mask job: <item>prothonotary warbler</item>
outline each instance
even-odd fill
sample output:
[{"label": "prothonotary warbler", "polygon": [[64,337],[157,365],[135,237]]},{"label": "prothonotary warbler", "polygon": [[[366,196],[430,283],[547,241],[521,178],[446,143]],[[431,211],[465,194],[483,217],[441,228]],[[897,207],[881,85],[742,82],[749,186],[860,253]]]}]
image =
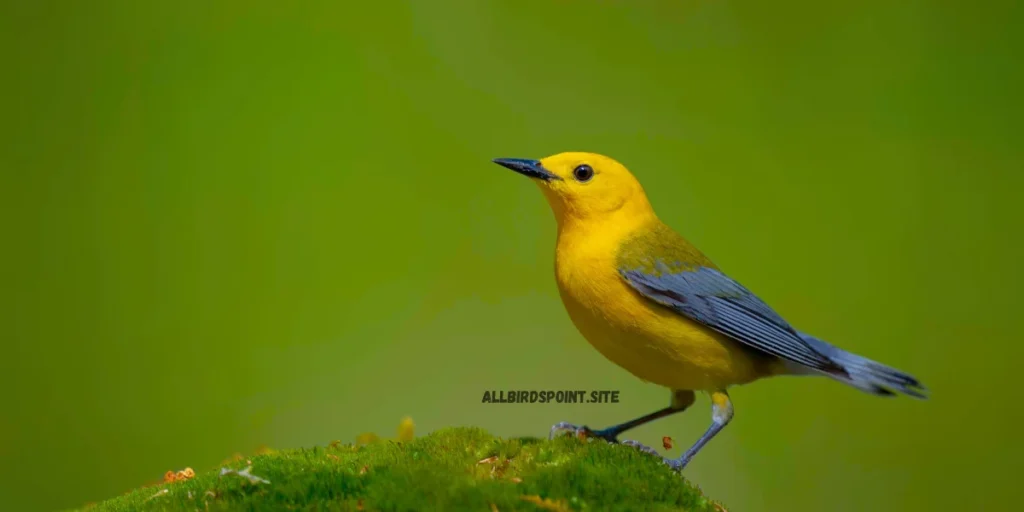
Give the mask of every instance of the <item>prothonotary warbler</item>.
[{"label": "prothonotary warbler", "polygon": [[[557,226],[555,271],[559,294],[575,327],[601,354],[642,380],[669,388],[672,394],[669,406],[636,419],[598,431],[561,422],[552,427],[550,435],[568,431],[617,443],[621,432],[684,410],[694,403],[697,390],[711,395],[712,423],[702,437],[677,459],[664,460],[679,471],[733,418],[733,407],[727,389],[766,377],[785,375],[823,375],[877,396],[892,396],[898,393],[926,399],[924,386],[913,376],[841,349],[794,328],[754,294],[721,271],[712,261],[657,217],[639,181],[619,162],[599,154],[568,152],[541,159],[499,158],[493,162],[529,177],[538,184],[555,215]],[[634,442],[624,442],[653,453],[651,449]]]}]

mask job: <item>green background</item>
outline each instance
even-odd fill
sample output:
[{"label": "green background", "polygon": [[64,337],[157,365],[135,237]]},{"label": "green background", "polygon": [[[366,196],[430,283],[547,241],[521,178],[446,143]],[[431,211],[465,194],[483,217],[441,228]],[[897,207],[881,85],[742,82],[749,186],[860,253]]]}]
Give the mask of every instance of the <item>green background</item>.
[{"label": "green background", "polygon": [[[6,2],[0,15],[2,306],[0,310],[0,507],[9,510],[49,510],[107,498],[185,466],[208,469],[235,452],[317,445],[371,431],[390,436],[403,415],[413,416],[419,434],[450,425],[478,425],[500,435],[542,435],[559,419],[602,427],[664,406],[669,395],[608,363],[575,332],[559,302],[553,278],[554,219],[534,184],[489,162],[493,157],[540,157],[573,149],[615,156],[638,174],[660,215],[800,328],[915,374],[933,390],[932,401],[882,400],[825,380],[777,379],[733,390],[737,419],[687,470],[687,476],[735,510],[998,510],[1015,495],[1022,451],[1019,328],[1022,190],[1020,8],[1009,2],[764,2],[680,1],[152,2],[95,0],[91,2]],[[617,389],[621,404],[576,406],[480,404],[482,392],[493,389]],[[672,435],[678,456],[709,424],[708,403],[704,397],[691,412],[638,429],[633,437],[652,444]]]}]

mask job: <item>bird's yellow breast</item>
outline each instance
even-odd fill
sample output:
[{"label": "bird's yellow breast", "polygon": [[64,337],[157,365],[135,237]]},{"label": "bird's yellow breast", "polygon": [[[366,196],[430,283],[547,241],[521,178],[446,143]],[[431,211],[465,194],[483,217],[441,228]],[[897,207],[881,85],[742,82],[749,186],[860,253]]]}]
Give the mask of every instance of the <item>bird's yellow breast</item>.
[{"label": "bird's yellow breast", "polygon": [[625,233],[605,225],[606,229],[597,230],[584,227],[561,229],[556,251],[556,278],[562,300],[572,321],[588,342],[607,358],[641,379],[674,389],[689,390],[720,390],[732,385],[747,383],[766,373],[765,361],[734,341],[641,296],[617,273],[616,254]]}]

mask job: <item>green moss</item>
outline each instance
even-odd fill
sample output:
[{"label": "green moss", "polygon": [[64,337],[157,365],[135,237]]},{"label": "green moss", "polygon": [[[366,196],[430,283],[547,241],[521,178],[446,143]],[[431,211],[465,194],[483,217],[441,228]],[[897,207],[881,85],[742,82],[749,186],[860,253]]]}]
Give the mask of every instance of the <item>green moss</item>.
[{"label": "green moss", "polygon": [[611,445],[599,440],[582,441],[569,437],[549,441],[532,438],[498,439],[476,428],[451,428],[406,442],[380,441],[363,446],[334,444],[328,447],[276,452],[253,457],[226,466],[234,470],[243,470],[251,463],[252,480],[231,472],[222,476],[220,468],[199,474],[186,481],[143,488],[88,508],[92,512],[151,510],[158,511],[273,510],[364,511],[473,510],[479,511],[592,510],[659,510],[722,511],[696,488],[655,458],[628,447]]}]

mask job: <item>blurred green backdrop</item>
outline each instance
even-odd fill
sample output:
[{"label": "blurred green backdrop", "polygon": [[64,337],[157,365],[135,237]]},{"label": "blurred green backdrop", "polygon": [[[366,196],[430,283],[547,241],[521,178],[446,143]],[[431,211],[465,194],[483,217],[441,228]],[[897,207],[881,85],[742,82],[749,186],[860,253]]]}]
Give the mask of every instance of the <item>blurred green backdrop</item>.
[{"label": "blurred green backdrop", "polygon": [[[0,508],[43,511],[103,499],[185,466],[207,469],[235,452],[323,444],[369,431],[391,436],[403,414],[415,418],[419,434],[450,425],[478,425],[500,435],[542,435],[559,419],[602,426],[664,406],[668,392],[636,380],[601,357],[574,331],[558,300],[553,278],[554,221],[535,185],[488,162],[493,157],[540,157],[567,150],[598,151],[620,159],[640,176],[661,216],[802,329],[914,373],[933,389],[932,401],[880,400],[823,380],[781,379],[735,390],[736,420],[687,470],[689,477],[734,510],[996,510],[1010,505],[1022,455],[1019,328],[1022,155],[1020,8],[1009,2],[859,2],[852,6],[809,1],[753,2],[693,1],[147,2],[96,0],[89,2],[5,2],[0,19],[2,70],[2,352],[0,356]],[[481,405],[484,389],[619,389],[623,401],[614,405]],[[691,412],[639,429],[633,437],[652,444],[670,434],[676,455],[708,426],[707,400]]]}]

